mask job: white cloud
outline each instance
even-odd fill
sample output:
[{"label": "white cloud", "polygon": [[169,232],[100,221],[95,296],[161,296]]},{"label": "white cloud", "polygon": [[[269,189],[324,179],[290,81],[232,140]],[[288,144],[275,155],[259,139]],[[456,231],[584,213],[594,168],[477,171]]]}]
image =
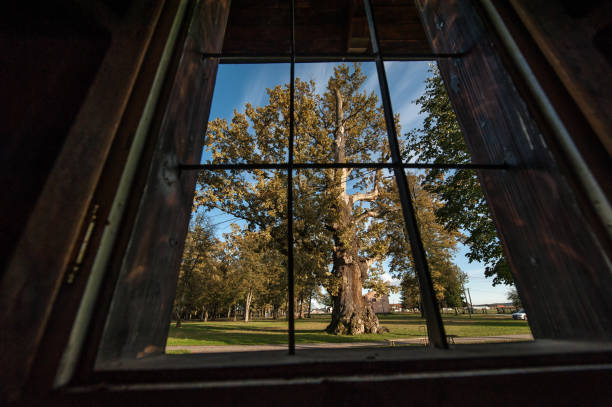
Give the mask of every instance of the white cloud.
[{"label": "white cloud", "polygon": [[260,106],[265,103],[267,96],[266,89],[263,85],[266,81],[268,75],[263,66],[256,68],[250,66],[248,74],[250,77],[250,81],[243,86],[242,93],[240,100],[240,103],[236,108],[243,112],[246,103],[248,102],[255,106]]},{"label": "white cloud", "polygon": [[295,76],[304,81],[309,81],[311,80],[315,82],[316,90],[317,94],[322,94],[326,89],[329,78],[333,75],[333,69],[338,64],[330,63],[304,63],[302,64],[297,64],[296,69]]}]

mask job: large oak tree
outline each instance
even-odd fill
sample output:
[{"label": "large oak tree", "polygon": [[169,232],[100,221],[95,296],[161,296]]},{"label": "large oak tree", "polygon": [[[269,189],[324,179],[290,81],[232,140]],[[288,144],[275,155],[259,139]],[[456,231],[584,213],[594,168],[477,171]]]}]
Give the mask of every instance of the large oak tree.
[{"label": "large oak tree", "polygon": [[[294,172],[294,238],[296,289],[297,297],[312,294],[321,283],[333,298],[332,320],[326,331],[338,334],[376,333],[382,331],[375,313],[362,299],[363,286],[383,287],[381,276],[384,262],[390,262],[390,271],[397,276],[413,272],[395,182],[390,172],[381,170],[333,168],[329,169],[301,169]],[[374,92],[366,92],[363,88],[366,78],[359,64],[337,66],[323,93],[317,94],[314,82],[295,80],[295,145],[294,158],[296,162],[334,163],[387,161],[389,156],[383,111]],[[287,173],[279,170],[233,171],[202,171],[199,180],[197,204],[209,209],[216,208],[243,220],[245,228],[256,233],[265,233],[270,250],[286,254],[286,239]],[[269,103],[258,108],[247,103],[243,114],[236,110],[230,123],[223,119],[210,120],[205,142],[213,163],[281,163],[287,160],[289,117],[289,86],[285,85],[268,90]],[[449,264],[458,236],[456,232],[449,232],[440,226],[429,225],[436,219],[420,216],[421,226],[431,241],[425,245],[431,258],[442,257]],[[425,195],[426,191],[413,182],[415,194]]]}]

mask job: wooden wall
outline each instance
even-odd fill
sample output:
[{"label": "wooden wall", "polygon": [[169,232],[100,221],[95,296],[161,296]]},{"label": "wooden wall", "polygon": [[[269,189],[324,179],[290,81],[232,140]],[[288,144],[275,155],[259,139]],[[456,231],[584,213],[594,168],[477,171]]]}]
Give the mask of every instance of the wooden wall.
[{"label": "wooden wall", "polygon": [[3,120],[7,137],[2,138],[2,179],[10,188],[0,199],[3,216],[2,258],[3,272],[0,283],[0,320],[3,326],[0,338],[0,365],[12,367],[0,370],[3,394],[13,395],[18,393],[27,377],[40,344],[65,273],[73,259],[73,253],[86,218],[91,199],[142,65],[150,41],[156,28],[165,1],[147,1],[107,5],[97,2],[60,1],[44,6],[3,6],[3,48],[7,63],[3,63],[3,78],[9,85],[3,88],[9,101],[11,120]]},{"label": "wooden wall", "polygon": [[520,294],[529,317],[531,329],[536,338],[570,338],[590,340],[612,340],[612,275],[605,248],[609,246],[608,242],[598,240],[588,219],[589,209],[579,195],[580,191],[570,187],[571,170],[563,165],[565,159],[556,147],[556,139],[544,122],[535,120],[538,114],[528,102],[529,94],[520,92],[513,80],[519,80],[507,59],[503,59],[502,48],[490,26],[486,26],[473,2],[462,0],[417,0],[425,28],[433,49],[438,52],[465,52],[463,58],[439,60],[439,66],[474,161],[480,163],[505,163],[513,167],[508,170],[482,171],[478,174],[506,252]]},{"label": "wooden wall", "polygon": [[[0,366],[0,402],[17,399],[28,381],[29,387],[23,404],[136,403],[145,395],[151,403],[196,402],[205,397],[218,401],[279,395],[274,385],[233,391],[191,389],[186,399],[184,389],[133,392],[128,390],[64,393],[48,398],[60,357],[66,345],[83,292],[103,222],[109,210],[179,0],[117,1],[65,0],[42,6],[3,6],[1,40],[4,58],[0,78],[5,100],[0,159],[0,179],[6,188],[0,203],[3,216],[0,231]],[[505,171],[483,171],[479,174],[537,338],[612,339],[612,277],[601,236],[591,231],[592,221],[553,140],[549,130],[539,120],[522,88],[510,79],[514,73],[472,2],[465,0],[416,0],[432,48],[439,52],[467,52],[463,59],[441,61],[439,65],[476,162],[508,163],[515,168]],[[100,361],[158,353],[163,349],[196,175],[177,172],[178,162],[197,162],[214,84],[216,61],[202,59],[200,52],[219,52],[230,1],[189,1],[192,20],[181,39],[170,75],[164,86],[163,100],[130,206],[123,233],[94,321],[81,366],[91,371],[109,309],[111,318],[102,345]],[[603,373],[512,373],[500,383],[495,372],[478,377],[464,376],[450,384],[446,379],[432,378],[415,400],[443,402],[461,397],[490,403],[510,383],[529,387],[530,400],[538,399],[543,383],[551,394],[558,386],[578,388],[580,403],[593,384],[604,390],[609,369]],[[384,394],[392,394],[396,404],[405,401],[407,385],[423,389],[413,378],[397,382],[397,391],[389,392],[389,377],[376,382],[341,385],[312,384],[298,394],[296,387],[285,387],[280,402],[312,394],[320,404],[330,397],[337,403],[345,401],[344,395],[353,393],[356,403],[369,401],[363,394],[381,392],[373,401],[385,399]],[[541,2],[511,2],[538,42],[549,61],[563,60],[566,50],[558,47],[565,31],[547,19],[540,26],[537,21],[558,11]],[[609,104],[591,96],[577,100],[582,91],[611,93],[604,75],[594,75],[589,82],[566,85],[604,145],[608,146]],[[95,209],[97,216],[89,246],[78,273],[67,279]],[[563,84],[573,81],[586,60],[584,55],[558,67]],[[476,381],[497,390],[484,398],[465,391]],[[593,46],[605,48],[606,26],[597,26]],[[589,393],[586,400],[602,401],[610,395]],[[521,401],[512,387],[507,393]]]},{"label": "wooden wall", "polygon": [[588,0],[578,2],[565,0],[557,2],[544,0],[534,0],[530,1],[512,0],[510,3],[545,56],[595,131],[609,156],[612,156],[612,99],[609,92],[612,87],[612,2]]},{"label": "wooden wall", "polygon": [[218,60],[202,57],[202,52],[221,52],[230,2],[206,0],[195,8],[180,56],[180,62],[169,84],[170,94],[159,114],[162,119],[160,126],[156,131],[157,141],[150,162],[144,164],[146,181],[143,193],[139,200],[137,215],[125,235],[131,237],[127,243],[125,257],[119,255],[113,267],[120,270],[98,356],[99,362],[120,358],[138,358],[163,352],[169,326],[182,252],[190,217],[197,172],[179,172],[179,163],[199,164],[214,86]]}]

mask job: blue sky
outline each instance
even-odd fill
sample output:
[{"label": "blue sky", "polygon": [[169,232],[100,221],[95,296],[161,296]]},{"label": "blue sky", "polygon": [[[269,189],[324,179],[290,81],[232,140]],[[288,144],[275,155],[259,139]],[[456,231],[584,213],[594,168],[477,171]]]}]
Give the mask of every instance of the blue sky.
[{"label": "blue sky", "polygon": [[[231,121],[234,110],[242,112],[247,101],[256,106],[266,105],[267,101],[266,89],[290,82],[290,64],[261,64],[253,65],[243,64],[233,65],[225,64],[219,66],[211,110],[210,119],[221,117]],[[422,118],[419,114],[419,108],[413,101],[421,95],[425,88],[425,80],[428,76],[429,62],[385,62],[385,68],[389,84],[394,113],[399,113],[402,133],[422,125]],[[454,262],[470,277],[466,287],[470,289],[472,298],[474,304],[498,302],[507,302],[506,294],[510,287],[504,286],[493,287],[490,279],[484,278],[484,265],[476,262],[470,263],[465,256],[467,248],[460,246]],[[318,92],[324,92],[328,79],[332,75],[335,63],[296,63],[296,76],[304,80],[314,80]],[[368,92],[373,91],[380,95],[378,80],[374,62],[363,63],[362,68],[367,77],[364,87]],[[232,217],[219,211],[208,212],[212,223],[216,224],[218,233],[224,233],[233,221]],[[399,302],[399,294],[393,294],[390,302]],[[206,161],[209,156],[205,150],[201,161]]]}]

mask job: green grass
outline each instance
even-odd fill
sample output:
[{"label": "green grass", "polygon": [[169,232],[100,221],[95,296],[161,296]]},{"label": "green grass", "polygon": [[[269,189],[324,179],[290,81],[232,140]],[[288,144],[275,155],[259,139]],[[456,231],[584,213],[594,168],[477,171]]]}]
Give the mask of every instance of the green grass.
[{"label": "green grass", "polygon": [[[175,324],[171,324],[167,345],[246,345],[287,344],[287,320],[257,320],[246,323],[235,321],[183,322],[183,328],[175,328]],[[376,341],[387,339],[397,339],[425,336],[425,321],[419,315],[407,314],[379,315],[380,323],[389,329],[389,333],[375,335],[339,336],[327,334],[324,330],[330,319],[329,315],[318,315],[308,319],[295,321],[296,343],[342,343]],[[510,315],[475,315],[470,320],[468,315],[447,315],[443,317],[445,328],[447,335],[456,335],[460,337],[508,335],[513,334],[527,334],[531,332],[526,321],[516,321],[511,319]]]}]

